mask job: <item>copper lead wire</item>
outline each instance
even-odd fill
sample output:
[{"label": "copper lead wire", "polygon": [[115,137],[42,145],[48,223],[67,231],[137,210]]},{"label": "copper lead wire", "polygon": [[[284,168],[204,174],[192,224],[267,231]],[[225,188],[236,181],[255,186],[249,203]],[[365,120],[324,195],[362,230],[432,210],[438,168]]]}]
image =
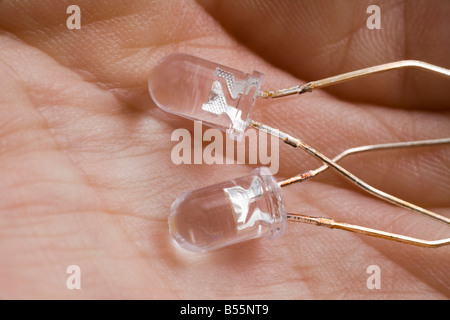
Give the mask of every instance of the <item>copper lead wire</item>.
[{"label": "copper lead wire", "polygon": [[402,68],[417,68],[436,73],[450,78],[450,70],[424,62],[415,60],[404,60],[371,67],[342,74],[315,81],[310,82],[306,84],[292,87],[291,88],[259,92],[259,98],[277,98],[297,94],[301,94],[307,92],[311,92],[313,89],[322,88],[355,79],[372,74],[379,73]]},{"label": "copper lead wire", "polygon": [[399,242],[424,247],[434,248],[450,244],[450,238],[437,240],[425,240],[388,232],[351,224],[336,221],[331,219],[320,217],[312,217],[310,216],[292,213],[288,213],[287,216],[288,220],[293,221],[306,223],[330,228],[334,228],[352,232]]}]

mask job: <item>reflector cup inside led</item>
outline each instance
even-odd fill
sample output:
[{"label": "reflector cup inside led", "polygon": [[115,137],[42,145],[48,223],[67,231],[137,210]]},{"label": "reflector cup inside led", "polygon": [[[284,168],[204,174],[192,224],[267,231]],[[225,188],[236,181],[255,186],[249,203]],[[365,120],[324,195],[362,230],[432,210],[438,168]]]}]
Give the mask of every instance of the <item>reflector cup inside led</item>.
[{"label": "reflector cup inside led", "polygon": [[169,221],[170,232],[175,241],[182,247],[190,251],[203,252],[231,245],[240,242],[260,237],[275,238],[282,236],[286,229],[286,212],[283,202],[281,189],[268,169],[263,167],[254,170],[251,175],[246,176],[189,192],[179,197],[173,204],[170,210]]},{"label": "reflector cup inside led", "polygon": [[244,132],[250,123],[250,115],[264,75],[255,71],[250,75],[240,71],[189,55],[179,53],[168,55],[155,66],[151,73],[149,80],[149,91],[155,103],[164,110],[192,120],[200,120],[205,124],[228,132],[233,139],[240,141]]}]

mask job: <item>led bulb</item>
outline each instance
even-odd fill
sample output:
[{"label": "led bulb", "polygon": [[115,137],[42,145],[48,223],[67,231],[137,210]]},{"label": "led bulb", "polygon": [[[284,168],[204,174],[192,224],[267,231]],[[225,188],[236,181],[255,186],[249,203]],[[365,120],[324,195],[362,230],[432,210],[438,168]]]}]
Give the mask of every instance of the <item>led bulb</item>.
[{"label": "led bulb", "polygon": [[169,221],[170,232],[175,241],[182,247],[190,251],[201,252],[212,250],[255,238],[266,237],[270,239],[282,236],[286,229],[286,212],[283,202],[281,189],[270,172],[268,168],[263,167],[254,170],[251,175],[220,183],[189,192],[179,197],[173,204],[170,210]]},{"label": "led bulb", "polygon": [[163,110],[193,120],[200,120],[206,125],[218,128],[229,133],[232,139],[240,141],[251,120],[250,115],[264,75],[255,71],[250,75],[243,72],[186,54],[171,54],[162,59],[152,70],[149,80],[149,91],[155,103]]}]

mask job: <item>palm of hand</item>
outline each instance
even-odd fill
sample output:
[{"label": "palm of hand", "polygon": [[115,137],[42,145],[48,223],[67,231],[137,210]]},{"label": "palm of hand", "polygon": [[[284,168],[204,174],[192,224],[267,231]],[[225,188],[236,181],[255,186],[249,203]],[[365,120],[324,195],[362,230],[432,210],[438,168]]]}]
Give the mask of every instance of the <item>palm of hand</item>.
[{"label": "palm of hand", "polygon": [[[266,73],[266,86],[278,88],[300,83],[297,78],[312,80],[361,67],[405,58],[382,46],[362,58],[358,55],[371,41],[364,27],[330,30],[325,34],[335,41],[335,46],[317,29],[308,28],[308,34],[300,33],[301,27],[307,28],[309,15],[288,10],[282,6],[273,13],[274,20],[284,14],[287,20],[298,17],[295,31],[275,39],[276,45],[263,42],[264,32],[275,30],[276,24],[261,25],[263,36],[251,28],[268,10],[247,12],[245,1],[234,17],[217,15],[220,7],[204,4],[212,16],[197,3],[135,1],[132,5],[102,5],[78,0],[83,13],[82,29],[70,31],[65,26],[67,4],[49,0],[46,7],[33,2],[0,4],[0,71],[0,175],[1,297],[169,298],[440,298],[449,296],[447,270],[449,263],[448,248],[424,249],[301,225],[290,225],[286,236],[274,242],[252,241],[200,256],[182,256],[170,245],[166,218],[170,204],[183,191],[247,174],[250,168],[244,166],[172,165],[170,134],[177,127],[193,127],[191,122],[169,116],[156,108],[147,93],[146,78],[153,65],[168,52],[183,51],[243,70],[257,69]],[[256,107],[254,117],[302,138],[331,156],[349,147],[366,144],[449,136],[449,117],[444,108],[449,103],[445,90],[446,81],[414,71],[343,85],[330,93],[321,92],[304,98],[286,99],[280,111],[278,102]],[[445,227],[368,197],[331,173],[315,180],[287,189],[285,198],[291,211],[321,216],[326,215],[342,220],[432,239],[445,236]],[[342,162],[344,166],[380,188],[444,214],[448,212],[449,166],[449,148],[429,148],[359,157]],[[444,25],[450,7],[446,4],[432,12],[420,36],[422,40],[432,36],[442,49],[425,51],[410,37],[402,47],[416,49],[418,58],[448,67],[449,41],[436,25]],[[318,165],[317,161],[286,146],[280,146],[281,164],[278,177],[287,177]],[[65,285],[67,265],[78,264],[82,271],[82,289],[70,291]],[[373,264],[379,265],[383,273],[382,291],[368,290],[366,267]],[[318,3],[307,7],[325,18],[332,9]],[[249,17],[248,26],[236,31],[240,17]],[[434,85],[428,90],[417,87],[418,78]],[[251,46],[253,53],[237,42],[233,36]],[[389,17],[403,16],[394,9]],[[216,16],[229,33],[211,17]],[[403,87],[403,95],[391,88]]]}]

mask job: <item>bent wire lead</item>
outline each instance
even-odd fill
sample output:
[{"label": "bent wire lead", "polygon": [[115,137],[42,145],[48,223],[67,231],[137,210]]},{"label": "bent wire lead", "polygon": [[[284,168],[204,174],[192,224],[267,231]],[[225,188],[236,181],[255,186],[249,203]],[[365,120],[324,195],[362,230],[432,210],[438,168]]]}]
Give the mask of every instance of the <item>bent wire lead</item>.
[{"label": "bent wire lead", "polygon": [[450,219],[446,217],[396,197],[373,187],[338,164],[342,158],[358,153],[380,150],[442,145],[450,143],[450,138],[400,142],[363,146],[348,149],[332,159],[301,140],[250,118],[256,99],[276,98],[308,92],[320,88],[376,73],[408,67],[419,68],[445,76],[450,78],[450,70],[423,62],[414,60],[405,60],[354,71],[286,89],[260,91],[264,75],[256,70],[249,74],[209,61],[188,55],[176,53],[165,57],[154,68],[149,79],[149,91],[156,105],[166,111],[193,120],[200,120],[206,125],[226,131],[232,139],[240,141],[249,126],[278,138],[290,146],[302,149],[324,163],[321,167],[303,172],[290,178],[277,182],[268,169],[263,167],[254,170],[250,175],[188,192],[176,199],[171,208],[168,220],[170,233],[175,241],[182,247],[190,251],[205,252],[255,238],[265,237],[271,239],[280,237],[286,232],[287,220],[338,229],[424,247],[437,247],[450,244],[450,238],[435,240],[425,240],[334,220],[322,217],[314,217],[286,212],[282,191],[283,187],[313,178],[330,167],[364,190],[381,199],[446,224],[450,224]]}]

